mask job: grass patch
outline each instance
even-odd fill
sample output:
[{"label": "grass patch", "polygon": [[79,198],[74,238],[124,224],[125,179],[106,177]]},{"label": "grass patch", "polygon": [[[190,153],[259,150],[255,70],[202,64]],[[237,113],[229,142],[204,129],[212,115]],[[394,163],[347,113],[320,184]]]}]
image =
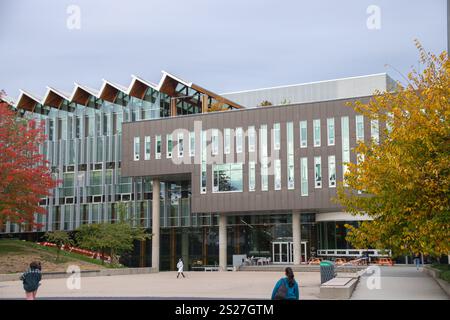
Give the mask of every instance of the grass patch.
[{"label": "grass patch", "polygon": [[440,278],[448,282],[450,282],[450,265],[448,264],[433,264],[432,267],[441,271],[440,274]]},{"label": "grass patch", "polygon": [[56,261],[57,249],[53,247],[47,247],[39,245],[37,243],[25,241],[18,240],[0,239],[0,255],[7,255],[11,254],[18,255],[22,254],[35,252],[39,253],[45,253],[45,260],[57,264],[61,264],[65,263],[69,261],[78,260],[97,265],[101,266],[105,268],[118,268],[123,266],[112,266],[106,263],[104,264],[99,260],[88,257],[80,254],[69,252],[61,250],[60,255],[58,261]]}]

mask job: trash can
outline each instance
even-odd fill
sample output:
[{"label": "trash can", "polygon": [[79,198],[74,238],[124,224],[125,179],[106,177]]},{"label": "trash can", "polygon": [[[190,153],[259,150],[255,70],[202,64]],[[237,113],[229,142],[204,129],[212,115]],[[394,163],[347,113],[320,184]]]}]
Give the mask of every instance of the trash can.
[{"label": "trash can", "polygon": [[321,284],[322,284],[334,278],[335,276],[334,263],[331,261],[321,261],[320,264],[320,268]]}]

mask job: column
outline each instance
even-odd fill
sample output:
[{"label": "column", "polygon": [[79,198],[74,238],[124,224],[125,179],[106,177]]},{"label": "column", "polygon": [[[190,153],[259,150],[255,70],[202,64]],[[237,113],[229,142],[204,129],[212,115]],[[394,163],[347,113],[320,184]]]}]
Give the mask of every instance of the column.
[{"label": "column", "polygon": [[293,210],[292,217],[293,239],[293,261],[294,265],[299,265],[301,261],[301,224],[300,226],[301,220],[301,213]]},{"label": "column", "polygon": [[155,178],[152,184],[152,192],[153,196],[152,201],[152,236],[151,240],[152,244],[152,268],[157,272],[159,272],[160,250],[160,180]]},{"label": "column", "polygon": [[227,226],[226,215],[222,213],[219,216],[219,267],[220,271],[227,271]]}]

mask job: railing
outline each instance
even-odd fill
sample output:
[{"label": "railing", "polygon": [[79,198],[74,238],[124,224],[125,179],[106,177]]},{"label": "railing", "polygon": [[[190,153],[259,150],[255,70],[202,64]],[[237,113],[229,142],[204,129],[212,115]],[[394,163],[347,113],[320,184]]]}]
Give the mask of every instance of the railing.
[{"label": "railing", "polygon": [[317,253],[318,256],[341,257],[359,257],[364,255],[368,252],[369,256],[374,257],[390,257],[391,255],[391,250],[375,249],[325,249],[321,250],[318,250]]}]

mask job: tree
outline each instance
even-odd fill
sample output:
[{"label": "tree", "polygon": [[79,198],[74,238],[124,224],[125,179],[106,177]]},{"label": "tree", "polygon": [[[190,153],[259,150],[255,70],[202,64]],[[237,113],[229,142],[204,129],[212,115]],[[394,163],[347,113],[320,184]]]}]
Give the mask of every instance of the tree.
[{"label": "tree", "polygon": [[69,236],[67,232],[61,231],[54,231],[52,232],[47,232],[44,236],[47,241],[53,243],[57,245],[57,254],[56,258],[57,262],[59,260],[60,252],[63,246],[70,245],[74,244],[72,240]]},{"label": "tree", "polygon": [[[438,256],[450,252],[450,211],[449,200],[450,174],[450,64],[446,51],[437,56],[426,52],[420,44],[416,42],[424,68],[422,74],[413,70],[408,76],[408,83],[405,88],[400,84],[395,92],[378,93],[366,104],[358,102],[352,105],[356,111],[371,119],[376,119],[386,124],[381,131],[382,141],[378,144],[374,141],[358,144],[354,151],[361,156],[359,164],[348,163],[348,172],[345,176],[346,185],[340,183],[337,199],[347,211],[355,215],[366,213],[374,221],[364,221],[357,227],[347,226],[349,230],[347,240],[359,248],[368,246],[392,249],[394,255],[408,254],[420,252],[427,255]],[[364,194],[358,194],[357,189]]]},{"label": "tree", "polygon": [[118,264],[119,256],[122,254],[133,249],[133,244],[135,240],[139,241],[143,241],[150,237],[150,235],[146,233],[144,228],[140,227],[132,227],[132,221],[126,219],[126,207],[120,204],[117,208],[119,219],[115,224],[109,223],[84,225],[79,228],[76,237],[78,245],[83,248],[101,252],[102,256],[107,252],[111,257],[111,264]]},{"label": "tree", "polygon": [[0,227],[7,221],[12,223],[27,224],[29,229],[39,225],[35,223],[35,214],[45,214],[45,209],[39,206],[39,201],[50,194],[50,189],[55,188],[58,182],[52,179],[51,173],[48,167],[48,162],[44,160],[44,156],[39,153],[39,145],[44,142],[45,137],[43,127],[34,120],[28,120],[18,117],[9,105],[4,103],[0,105]]}]

